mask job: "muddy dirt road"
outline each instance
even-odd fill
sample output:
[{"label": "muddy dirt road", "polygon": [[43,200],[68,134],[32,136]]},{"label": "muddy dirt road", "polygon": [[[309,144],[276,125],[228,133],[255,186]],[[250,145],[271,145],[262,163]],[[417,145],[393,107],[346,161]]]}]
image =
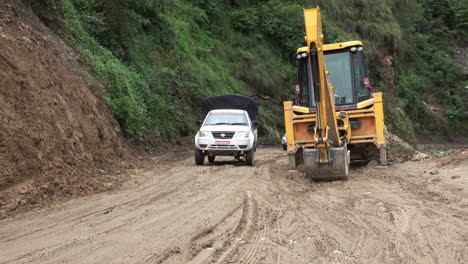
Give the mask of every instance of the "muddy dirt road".
[{"label": "muddy dirt road", "polygon": [[349,181],[323,182],[311,182],[303,178],[302,173],[288,173],[285,154],[279,149],[259,149],[256,167],[248,167],[228,161],[200,167],[195,167],[191,153],[176,156],[166,155],[155,159],[153,169],[134,176],[121,190],[78,199],[38,212],[30,213],[16,218],[0,221],[0,263],[468,263],[468,150],[434,160],[393,165],[386,169],[353,168]]}]

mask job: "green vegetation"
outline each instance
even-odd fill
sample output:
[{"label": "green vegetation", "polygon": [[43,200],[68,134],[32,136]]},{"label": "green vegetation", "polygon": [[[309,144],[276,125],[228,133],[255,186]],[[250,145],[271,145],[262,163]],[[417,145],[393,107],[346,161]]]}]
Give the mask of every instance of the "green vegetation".
[{"label": "green vegetation", "polygon": [[[453,134],[468,129],[468,93],[463,82],[462,67],[453,61],[448,42],[450,38],[458,38],[468,41],[468,2],[460,0],[397,0],[389,1],[357,0],[347,1],[345,6],[341,0],[317,0],[318,4],[324,9],[325,33],[329,42],[344,41],[351,39],[359,39],[363,40],[370,55],[371,75],[377,89],[383,90],[385,94],[386,123],[389,129],[410,142],[414,143],[417,135],[422,135],[438,133]],[[446,109],[448,124],[439,121],[424,102],[431,104],[441,105]],[[393,60],[394,77],[390,78],[383,73],[382,61],[389,57]],[[428,102],[427,98],[432,96],[438,99]]]},{"label": "green vegetation", "polygon": [[[45,0],[45,3],[63,17],[66,37],[75,43],[88,60],[97,76],[107,87],[102,93],[114,110],[117,117],[131,138],[141,142],[147,142],[159,137],[163,137],[175,141],[181,136],[194,134],[196,121],[199,117],[198,107],[203,98],[210,95],[228,93],[235,93],[258,97],[266,105],[277,105],[276,109],[262,108],[263,125],[260,132],[265,139],[279,138],[279,129],[282,124],[282,119],[277,117],[280,112],[280,99],[289,96],[286,87],[291,86],[291,80],[294,75],[294,68],[276,48],[276,43],[270,41],[260,32],[247,32],[249,20],[236,20],[235,24],[229,21],[231,16],[245,16],[244,12],[230,13],[232,9],[220,1],[176,1],[128,0],[110,1],[88,0]],[[298,5],[296,12],[301,12]]]},{"label": "green vegetation", "polygon": [[[462,79],[463,72],[462,67],[453,61],[449,47],[448,39],[457,35],[467,37],[468,30],[461,20],[448,21],[454,17],[455,9],[452,9],[452,5],[457,4],[457,1],[440,1],[428,0],[407,8],[407,14],[399,14],[409,18],[411,13],[422,14],[407,21],[405,17],[398,18],[401,20],[402,36],[403,40],[398,51],[398,59],[395,66],[396,74],[396,93],[398,97],[404,99],[400,101],[405,111],[412,119],[416,120],[415,127],[416,132],[428,134],[444,129],[448,132],[460,132],[460,129],[468,129],[468,113],[467,104],[468,94]],[[440,124],[434,119],[433,115],[422,102],[428,95],[434,95],[447,111],[448,129],[445,124]],[[467,5],[464,12],[468,11]]]},{"label": "green vegetation", "polygon": [[[467,40],[468,12],[466,1],[460,0],[327,0],[303,1],[281,0],[191,0],[40,0],[39,4],[47,6],[63,19],[64,27],[62,34],[76,45],[106,88],[102,92],[130,137],[139,142],[150,142],[156,138],[163,137],[176,141],[180,136],[192,135],[196,129],[194,121],[199,118],[198,105],[205,96],[224,93],[236,93],[257,97],[262,105],[260,135],[266,140],[279,139],[282,123],[281,101],[291,97],[295,69],[294,50],[303,44],[302,8],[318,4],[323,8],[324,28],[327,42],[361,39],[366,45],[371,63],[372,75],[377,87],[386,93],[387,126],[401,136],[414,142],[415,134],[427,133],[442,130],[433,115],[420,99],[432,93],[446,109],[450,130],[468,129],[467,90],[462,80],[462,70],[452,59],[447,39],[454,36]],[[382,60],[387,56],[394,57],[395,78],[389,80],[382,69]]]}]

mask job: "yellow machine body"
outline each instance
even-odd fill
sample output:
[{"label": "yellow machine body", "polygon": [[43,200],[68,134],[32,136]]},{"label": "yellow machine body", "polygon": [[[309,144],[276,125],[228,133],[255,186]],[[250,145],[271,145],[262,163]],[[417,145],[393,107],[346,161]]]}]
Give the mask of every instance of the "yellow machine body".
[{"label": "yellow machine body", "polygon": [[[384,117],[382,93],[377,92],[372,94],[373,98],[360,102],[355,110],[342,110],[347,113],[347,117],[352,120],[360,121],[361,124],[359,128],[351,128],[349,122],[345,119],[340,119],[340,112],[336,112],[336,119],[344,121],[345,125],[338,130],[348,130],[349,144],[373,143],[378,148],[386,148],[386,142],[384,132]],[[288,147],[288,154],[293,155],[302,147],[311,147],[315,146],[315,135],[308,132],[306,127],[314,127],[316,122],[316,113],[309,113],[309,108],[300,106],[295,106],[291,100],[284,103],[284,108],[286,135]]]},{"label": "yellow machine body", "polygon": [[[344,105],[335,105],[336,96],[332,83],[329,78],[329,74],[342,74],[327,71],[325,60],[326,54],[335,54],[352,50],[361,52],[363,45],[360,41],[354,41],[330,44],[323,44],[323,37],[321,24],[320,9],[318,8],[304,10],[307,46],[297,49],[297,55],[309,65],[306,70],[308,80],[307,87],[296,86],[296,93],[301,90],[307,90],[309,94],[315,94],[308,101],[307,105],[299,105],[298,100],[284,102],[284,116],[290,169],[294,169],[302,160],[305,164],[305,173],[313,179],[322,179],[347,178],[350,155],[349,150],[365,154],[370,144],[380,151],[380,163],[386,166],[386,143],[384,133],[384,117],[382,92],[369,92],[368,96],[363,99],[356,96],[352,104]],[[368,83],[367,72],[363,80],[357,80]],[[365,55],[361,61],[365,61]],[[353,87],[350,83],[347,87]]]}]

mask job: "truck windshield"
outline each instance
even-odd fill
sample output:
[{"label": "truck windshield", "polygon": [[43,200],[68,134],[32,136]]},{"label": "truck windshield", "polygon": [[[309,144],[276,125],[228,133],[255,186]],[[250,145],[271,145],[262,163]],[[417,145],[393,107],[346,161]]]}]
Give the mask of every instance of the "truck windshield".
[{"label": "truck windshield", "polygon": [[329,72],[329,77],[334,89],[335,99],[335,104],[349,104],[353,103],[353,86],[351,64],[351,56],[349,52],[343,52],[339,53],[326,54],[325,58],[327,69]]},{"label": "truck windshield", "polygon": [[244,126],[248,125],[248,122],[245,114],[222,113],[210,113],[206,119],[204,123],[204,125],[244,125]]}]

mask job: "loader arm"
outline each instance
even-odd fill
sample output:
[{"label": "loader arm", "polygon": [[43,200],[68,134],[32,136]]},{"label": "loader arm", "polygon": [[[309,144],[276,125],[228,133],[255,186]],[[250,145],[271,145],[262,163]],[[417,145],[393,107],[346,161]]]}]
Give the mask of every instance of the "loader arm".
[{"label": "loader arm", "polygon": [[316,136],[317,139],[315,143],[320,152],[320,163],[329,163],[328,150],[329,145],[339,148],[342,144],[339,138],[338,126],[335,115],[336,111],[335,106],[333,87],[328,78],[328,74],[326,67],[323,49],[323,39],[320,10],[318,7],[311,9],[304,9],[304,18],[306,34],[305,40],[308,48],[309,80],[310,80],[308,89],[315,95],[315,103],[317,111]]},{"label": "loader arm", "polygon": [[[315,123],[314,127],[308,127],[304,129],[309,137],[313,137],[313,145],[303,145],[302,149],[306,175],[314,179],[330,179],[347,178],[349,165],[349,153],[347,149],[347,139],[346,135],[341,137],[338,126],[334,92],[332,84],[329,80],[325,60],[320,8],[318,7],[311,9],[304,9],[304,16],[305,28],[306,34],[305,39],[307,46],[306,53],[300,56],[307,56],[307,87],[301,87],[306,89],[309,97],[306,112],[310,113],[315,111]],[[285,102],[285,121],[286,133],[288,142],[294,142],[294,129],[291,123],[291,116],[293,112],[292,102]],[[341,129],[348,126],[349,121],[343,112]],[[300,90],[300,85],[295,86]]]}]

